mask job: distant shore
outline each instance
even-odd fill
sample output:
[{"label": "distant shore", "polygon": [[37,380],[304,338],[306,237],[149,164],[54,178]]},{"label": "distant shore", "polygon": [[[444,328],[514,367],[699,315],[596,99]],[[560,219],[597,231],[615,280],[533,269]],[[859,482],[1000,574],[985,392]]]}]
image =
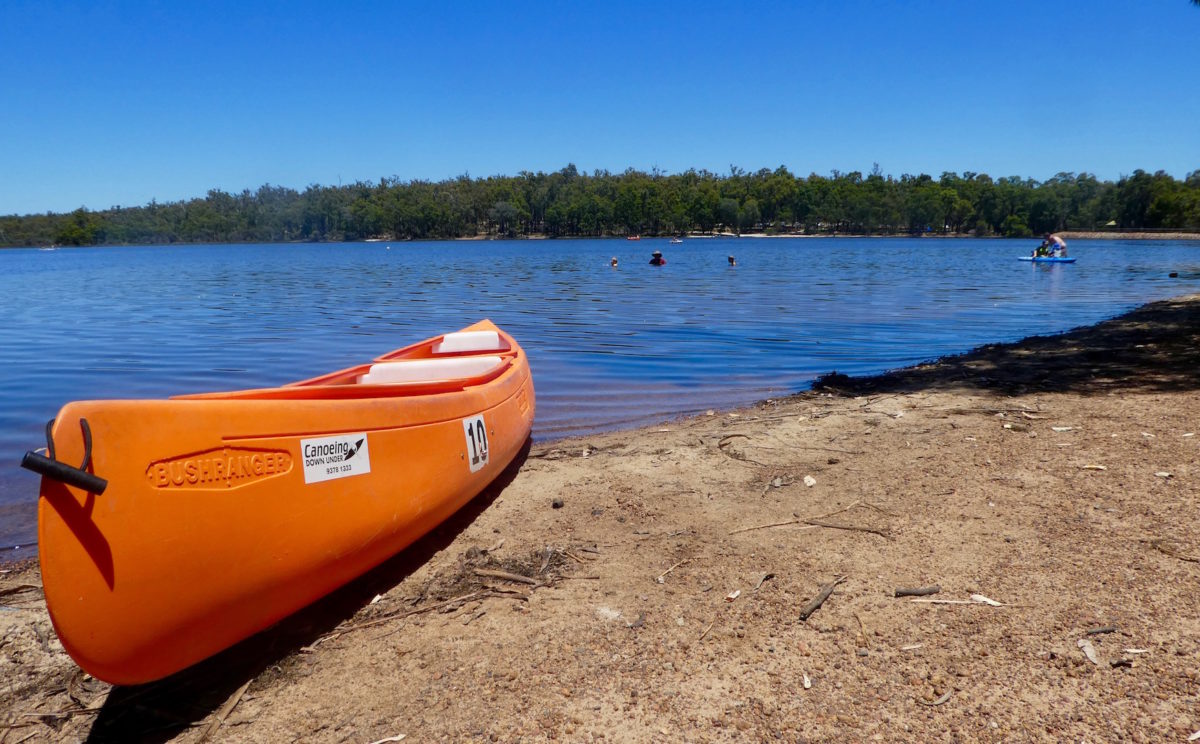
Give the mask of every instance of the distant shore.
[{"label": "distant shore", "polygon": [[[915,235],[904,233],[887,234],[871,233],[782,233],[744,232],[740,234],[729,232],[693,233],[677,236],[667,234],[638,236],[635,240],[662,240],[680,237],[686,240],[726,238],[773,239],[860,238],[882,238],[963,239],[1027,241],[1037,240],[1039,236],[1008,237],[1002,236],[980,236],[964,233],[928,233]],[[1090,240],[1200,240],[1200,232],[1066,231],[1060,231],[1055,233],[1067,240],[1079,239]],[[556,240],[563,241],[600,239],[629,240],[630,236],[619,235],[555,237],[536,233],[508,238],[494,235],[467,236],[451,239],[457,241],[512,240]],[[398,240],[396,242],[424,242]],[[366,242],[384,242],[375,239]]]},{"label": "distant shore", "polygon": [[[1037,240],[1038,236],[1009,237],[1001,236],[978,236],[966,233],[927,233],[914,235],[906,233],[782,233],[744,232],[740,234],[729,232],[693,233],[677,236],[668,234],[639,236],[637,240],[665,240],[681,237],[686,240],[725,238],[770,239],[782,238],[801,239],[830,238],[881,238],[964,239],[1030,241]],[[529,233],[509,237],[490,234],[480,234],[450,238],[435,238],[423,239],[375,237],[349,241],[319,240],[267,241],[263,244],[291,245],[315,243],[415,243],[452,241],[457,242],[513,240],[551,240],[567,242],[581,240],[628,240],[631,236],[617,235],[589,236],[552,236],[542,233]],[[1068,240],[1177,240],[1200,241],[1200,232],[1072,231],[1060,231],[1055,233]],[[188,242],[176,241],[162,244],[146,243],[110,243],[80,246],[67,245],[63,246],[0,245],[0,250],[37,248],[41,250],[56,250],[60,248],[100,248],[138,245],[143,246],[226,245],[259,244],[255,241],[224,242],[218,241]]]}]

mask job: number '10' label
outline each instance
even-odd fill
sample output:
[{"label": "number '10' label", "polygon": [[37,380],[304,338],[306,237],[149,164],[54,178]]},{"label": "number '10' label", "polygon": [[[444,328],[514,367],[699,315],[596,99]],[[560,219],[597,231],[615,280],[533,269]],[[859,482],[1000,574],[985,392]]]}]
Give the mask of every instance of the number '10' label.
[{"label": "number '10' label", "polygon": [[464,419],[463,424],[466,441],[466,455],[471,472],[473,473],[484,467],[488,462],[489,445],[485,422],[481,414]]}]

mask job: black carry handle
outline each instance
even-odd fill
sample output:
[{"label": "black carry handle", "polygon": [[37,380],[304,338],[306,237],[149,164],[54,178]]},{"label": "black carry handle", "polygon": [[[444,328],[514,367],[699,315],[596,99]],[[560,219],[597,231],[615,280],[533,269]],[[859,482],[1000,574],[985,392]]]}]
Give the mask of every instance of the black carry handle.
[{"label": "black carry handle", "polygon": [[85,419],[81,418],[80,423],[82,430],[85,448],[84,458],[80,468],[73,467],[55,459],[55,450],[52,434],[53,420],[47,423],[46,429],[48,457],[34,451],[27,451],[22,460],[21,466],[38,474],[87,491],[99,495],[103,493],[108,484],[107,480],[85,471],[91,460],[92,441],[90,427]]}]

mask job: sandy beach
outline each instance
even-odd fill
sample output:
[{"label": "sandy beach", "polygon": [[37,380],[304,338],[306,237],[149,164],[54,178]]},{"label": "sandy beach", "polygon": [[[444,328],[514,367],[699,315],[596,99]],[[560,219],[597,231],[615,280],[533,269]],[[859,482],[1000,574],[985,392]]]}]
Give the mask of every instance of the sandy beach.
[{"label": "sandy beach", "polygon": [[1187,741],[1200,722],[1200,294],[1148,305],[1109,321],[1053,337],[1036,337],[869,378],[826,376],[811,393],[639,429],[532,446],[494,486],[427,538],[363,578],[248,641],[168,680],[134,688],[113,688],[82,673],[62,650],[46,613],[36,565],[5,566],[0,587],[0,744],[34,741],[437,742],[981,741]]}]

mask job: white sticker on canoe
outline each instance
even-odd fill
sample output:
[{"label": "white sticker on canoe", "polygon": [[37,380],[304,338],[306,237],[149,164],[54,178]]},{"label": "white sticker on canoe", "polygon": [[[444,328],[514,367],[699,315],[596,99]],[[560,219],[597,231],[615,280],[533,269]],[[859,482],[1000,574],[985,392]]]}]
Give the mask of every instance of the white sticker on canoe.
[{"label": "white sticker on canoe", "polygon": [[370,460],[366,433],[354,433],[327,437],[301,440],[301,452],[303,460],[305,483],[313,483],[370,473]]},{"label": "white sticker on canoe", "polygon": [[488,464],[488,437],[483,416],[481,414],[464,419],[463,424],[466,441],[466,456],[472,473],[476,472]]}]

